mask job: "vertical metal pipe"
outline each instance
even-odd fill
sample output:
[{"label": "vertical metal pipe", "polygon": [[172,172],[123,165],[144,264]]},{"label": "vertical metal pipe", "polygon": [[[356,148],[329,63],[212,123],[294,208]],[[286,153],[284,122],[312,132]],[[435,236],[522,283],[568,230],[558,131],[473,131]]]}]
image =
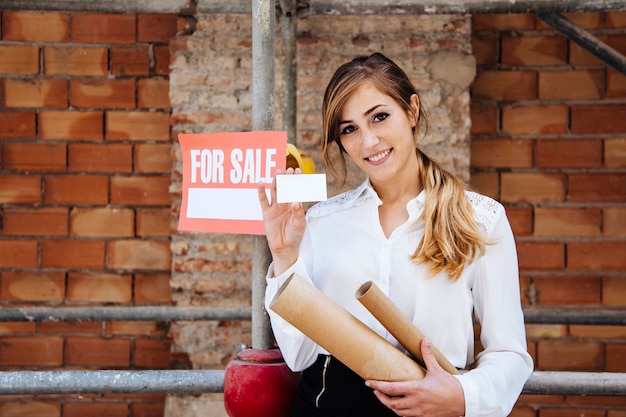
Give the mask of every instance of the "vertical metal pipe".
[{"label": "vertical metal pipe", "polygon": [[296,39],[296,28],[297,22],[295,1],[284,0],[280,0],[282,15],[281,21],[282,29],[283,51],[283,124],[288,136],[288,141],[293,144],[296,144],[297,109],[296,82],[297,78],[296,61],[297,48]]},{"label": "vertical metal pipe", "polygon": [[[274,112],[275,102],[274,98],[275,84],[274,78],[275,72],[275,0],[252,0],[252,130],[272,130],[274,125]],[[252,267],[252,348],[257,349],[269,349],[274,346],[269,317],[264,307],[265,277],[271,258],[266,238],[262,236],[254,236]]]}]

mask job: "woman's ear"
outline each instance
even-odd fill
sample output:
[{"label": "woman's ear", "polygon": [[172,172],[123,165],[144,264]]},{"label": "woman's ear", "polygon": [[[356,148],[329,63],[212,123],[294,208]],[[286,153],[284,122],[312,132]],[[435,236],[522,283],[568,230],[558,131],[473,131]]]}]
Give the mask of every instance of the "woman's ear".
[{"label": "woman's ear", "polygon": [[419,98],[417,94],[413,94],[410,98],[411,111],[412,119],[412,123],[413,123],[412,127],[416,127],[417,123],[418,119],[419,121],[420,102]]}]

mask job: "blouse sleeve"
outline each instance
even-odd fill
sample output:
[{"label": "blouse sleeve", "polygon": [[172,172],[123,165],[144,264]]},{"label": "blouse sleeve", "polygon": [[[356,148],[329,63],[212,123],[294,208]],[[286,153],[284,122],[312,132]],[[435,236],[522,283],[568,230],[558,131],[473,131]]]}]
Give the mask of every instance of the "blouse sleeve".
[{"label": "blouse sleeve", "polygon": [[297,372],[305,369],[309,366],[316,360],[318,353],[322,352],[321,348],[313,341],[284,319],[270,309],[270,305],[281,286],[294,272],[311,283],[312,281],[307,271],[305,259],[303,254],[309,254],[307,241],[308,233],[305,232],[305,236],[300,251],[301,254],[295,264],[278,276],[274,278],[273,268],[273,264],[270,265],[266,279],[267,283],[265,295],[265,307],[269,315],[274,336],[286,363],[292,371]]},{"label": "blouse sleeve", "polygon": [[477,355],[477,367],[458,377],[464,389],[466,408],[465,417],[506,417],[513,407],[533,369],[533,361],[527,350],[523,313],[521,307],[517,256],[514,238],[503,208],[493,227],[485,253],[478,261],[479,270],[472,288],[475,315],[481,326],[480,340],[485,349]]}]

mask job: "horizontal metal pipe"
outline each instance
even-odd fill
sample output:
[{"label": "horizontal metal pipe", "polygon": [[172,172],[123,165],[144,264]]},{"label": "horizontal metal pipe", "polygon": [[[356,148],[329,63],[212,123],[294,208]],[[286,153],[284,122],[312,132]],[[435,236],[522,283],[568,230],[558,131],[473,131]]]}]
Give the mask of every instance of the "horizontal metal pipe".
[{"label": "horizontal metal pipe", "polygon": [[[194,394],[223,392],[225,370],[167,370],[131,371],[105,370],[107,371],[34,371],[4,372],[0,373],[0,395],[70,394],[77,393],[107,394],[112,393],[143,393]],[[535,371],[524,386],[523,394],[547,395],[576,395],[619,396],[626,395],[626,373],[560,372]]]},{"label": "horizontal metal pipe", "polygon": [[536,13],[537,17],[541,19],[548,24],[592,54],[605,62],[621,73],[626,75],[626,58],[620,53],[585,30],[575,24],[565,17],[557,13]]},{"label": "horizontal metal pipe", "polygon": [[523,390],[523,394],[556,395],[569,395],[618,396],[626,395],[626,373],[586,372],[561,372],[535,371],[528,380]]},{"label": "horizontal metal pipe", "polygon": [[[0,322],[81,321],[164,321],[241,320],[251,320],[251,308],[184,307],[168,306],[114,306],[110,307],[94,306],[88,307],[22,307],[16,308],[6,307],[0,308]],[[524,308],[525,323],[530,324],[575,324],[598,325],[626,325],[626,309],[622,308],[567,307],[544,307],[528,306]]]},{"label": "horizontal metal pipe", "polygon": [[4,307],[0,309],[0,322],[51,321],[174,321],[229,320],[251,320],[251,312],[249,308],[188,307],[166,306],[119,306],[112,307],[91,306],[87,307],[26,307],[14,308]]},{"label": "horizontal metal pipe", "polygon": [[[308,0],[306,8],[302,7],[300,13],[307,14],[350,15],[429,14],[462,14],[469,13],[473,14],[494,13],[524,13],[537,12],[556,13],[626,10],[626,6],[623,0],[345,0],[341,1],[331,0]],[[246,2],[234,2],[230,0],[198,0],[198,13],[249,13]]]},{"label": "horizontal metal pipe", "polygon": [[158,393],[181,394],[195,394],[224,392],[224,370],[156,370],[136,371],[100,370],[98,371],[36,371],[0,372],[0,395],[15,395],[92,393],[97,394],[120,393]]}]

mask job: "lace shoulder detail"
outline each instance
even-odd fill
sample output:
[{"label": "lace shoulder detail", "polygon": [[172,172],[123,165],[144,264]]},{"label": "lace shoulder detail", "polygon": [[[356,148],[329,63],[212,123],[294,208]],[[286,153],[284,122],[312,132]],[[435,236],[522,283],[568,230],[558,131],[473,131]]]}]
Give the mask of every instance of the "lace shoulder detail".
[{"label": "lace shoulder detail", "polygon": [[503,212],[504,208],[501,203],[487,196],[470,191],[466,191],[465,193],[468,200],[474,209],[474,219],[485,227],[487,234],[491,234],[497,220]]},{"label": "lace shoulder detail", "polygon": [[363,190],[363,186],[356,189],[350,190],[330,198],[328,200],[316,203],[316,204],[307,210],[307,217],[320,217],[344,210],[348,208],[360,205],[365,201]]}]

